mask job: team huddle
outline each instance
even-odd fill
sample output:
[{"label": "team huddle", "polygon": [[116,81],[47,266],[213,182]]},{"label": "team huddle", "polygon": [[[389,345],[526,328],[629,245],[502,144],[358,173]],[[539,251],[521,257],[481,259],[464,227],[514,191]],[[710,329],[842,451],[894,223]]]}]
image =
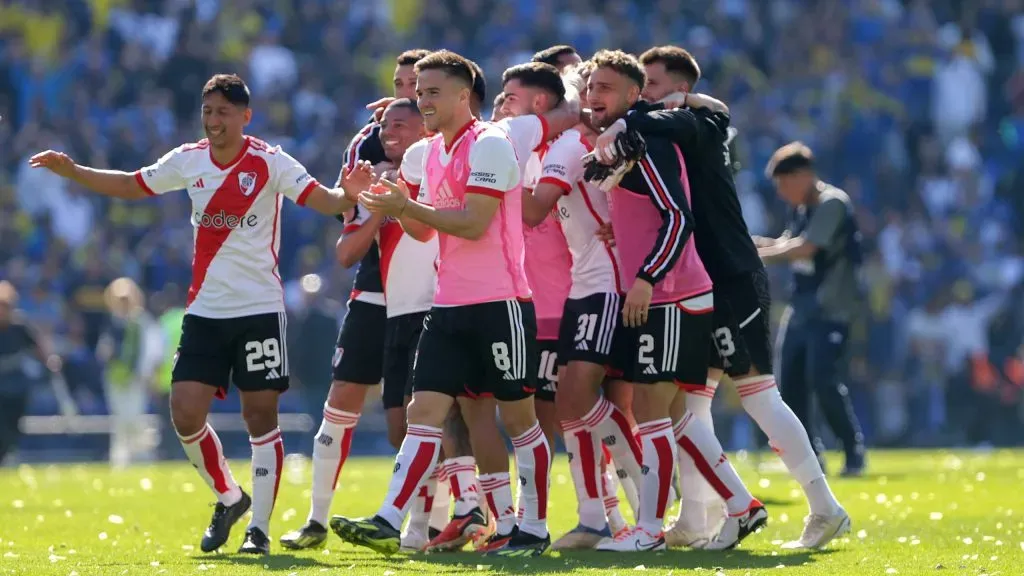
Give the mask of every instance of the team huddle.
[{"label": "team huddle", "polygon": [[[768,512],[741,481],[714,433],[710,406],[722,374],[729,374],[746,409],[806,494],[810,509],[802,535],[786,547],[819,548],[850,530],[850,518],[833,496],[803,427],[782,399],[772,374],[767,275],[740,212],[728,151],[734,134],[725,103],[693,92],[701,71],[691,54],[675,46],[654,47],[638,57],[604,49],[585,62],[570,46],[555,46],[504,72],[491,120],[479,117],[488,95],[480,66],[450,51],[409,50],[397,58],[393,97],[376,102],[374,118],[352,139],[335,188],[323,187],[290,155],[242,133],[251,116],[248,87],[236,76],[215,75],[203,90],[204,141],[179,147],[137,173],[94,170],[50,150],[30,160],[95,191],[127,199],[187,188],[193,200],[196,253],[183,333],[173,372],[172,417],[186,454],[219,498],[201,547],[208,552],[224,545],[235,522],[253,510],[241,552],[269,553],[269,525],[283,465],[283,446],[277,422],[277,396],[289,386],[283,296],[277,269],[281,196],[345,221],[337,256],[344,265],[360,264],[333,361],[333,380],[314,445],[310,512],[304,526],[281,537],[281,546],[297,550],[323,545],[330,529],[345,541],[381,552],[475,550],[488,554],[527,558],[552,548],[650,552],[678,546],[730,550],[767,523]],[[327,517],[368,391],[381,381],[390,441],[398,451],[386,498],[372,518]],[[233,381],[240,390],[253,453],[252,496],[238,486],[224,460],[221,442],[206,420],[211,402]],[[577,499],[578,525],[553,542],[547,526],[551,470],[557,438],[565,446]],[[503,430],[512,442],[516,476],[511,475]],[[620,511],[619,490],[625,494],[633,523]],[[680,517],[667,520],[665,511],[679,498]]]}]

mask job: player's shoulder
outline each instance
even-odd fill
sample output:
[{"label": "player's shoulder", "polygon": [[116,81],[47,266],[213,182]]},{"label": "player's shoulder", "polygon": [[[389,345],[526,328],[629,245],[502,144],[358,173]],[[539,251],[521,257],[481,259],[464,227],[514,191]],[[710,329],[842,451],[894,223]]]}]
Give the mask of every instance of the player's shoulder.
[{"label": "player's shoulder", "polygon": [[842,189],[823,181],[818,184],[819,190],[819,202],[823,204],[831,202],[834,203],[840,203],[844,205],[851,205],[851,200],[848,194]]},{"label": "player's shoulder", "polygon": [[549,145],[549,153],[552,151],[570,151],[575,152],[579,151],[581,156],[589,151],[593,148],[583,135],[577,129],[569,129],[558,135]]},{"label": "player's shoulder", "polygon": [[402,162],[404,164],[408,162],[420,162],[424,156],[431,138],[427,138],[422,138],[410,145],[404,153]]},{"label": "player's shoulder", "polygon": [[258,138],[250,136],[246,136],[250,152],[254,153],[258,155],[275,156],[282,154],[283,151],[280,145],[272,145]]},{"label": "player's shoulder", "polygon": [[489,153],[499,153],[504,150],[510,153],[515,157],[516,152],[508,133],[500,127],[484,121],[477,134],[474,144],[474,150],[485,150]]}]

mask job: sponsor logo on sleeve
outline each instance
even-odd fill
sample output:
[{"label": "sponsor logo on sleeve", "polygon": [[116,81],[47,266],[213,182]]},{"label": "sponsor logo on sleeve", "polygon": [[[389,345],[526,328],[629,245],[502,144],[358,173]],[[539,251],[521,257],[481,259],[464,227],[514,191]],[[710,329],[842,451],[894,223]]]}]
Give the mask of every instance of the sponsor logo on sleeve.
[{"label": "sponsor logo on sleeve", "polygon": [[565,179],[567,175],[567,169],[565,166],[558,164],[546,164],[543,171],[544,175],[552,175],[560,177],[561,179]]},{"label": "sponsor logo on sleeve", "polygon": [[481,183],[497,184],[496,174],[487,172],[478,171],[470,173],[470,179],[476,182]]}]

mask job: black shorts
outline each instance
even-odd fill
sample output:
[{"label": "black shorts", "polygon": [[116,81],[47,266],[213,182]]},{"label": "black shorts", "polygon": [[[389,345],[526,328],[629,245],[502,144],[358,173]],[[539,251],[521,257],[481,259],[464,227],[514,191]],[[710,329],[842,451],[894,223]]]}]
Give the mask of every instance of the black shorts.
[{"label": "black shorts", "polygon": [[196,381],[218,388],[222,398],[232,381],[240,391],[287,390],[289,386],[289,368],[286,343],[287,321],[285,312],[216,319],[187,314],[183,318],[181,336],[172,369],[172,382]]},{"label": "black shorts", "polygon": [[611,362],[615,334],[621,314],[621,296],[616,293],[597,293],[578,299],[566,299],[559,331],[558,352],[558,364],[564,365],[572,361],[579,361],[608,366]]},{"label": "black shorts", "polygon": [[455,396],[491,396],[500,401],[514,401],[527,398],[535,392],[538,356],[536,334],[536,319],[533,303],[514,300],[505,300],[463,306],[433,307],[425,319],[417,353],[414,375],[414,391],[433,391]]},{"label": "black shorts", "polygon": [[337,341],[333,362],[333,379],[337,381],[368,385],[380,384],[383,376],[385,332],[387,320],[385,306],[357,301],[350,301]]},{"label": "black shorts", "polygon": [[715,311],[711,347],[711,367],[724,370],[731,377],[746,376],[753,368],[759,375],[773,374],[773,358],[770,323],[771,297],[767,272],[763,269],[743,274],[714,285]]},{"label": "black shorts", "polygon": [[382,401],[385,409],[405,407],[405,398],[412,395],[413,370],[417,347],[427,312],[407,314],[387,319],[385,334]]},{"label": "black shorts", "polygon": [[688,389],[704,387],[706,380],[709,351],[707,339],[713,328],[713,310],[690,311],[680,303],[651,305],[647,322],[638,328],[620,327],[616,335],[614,368],[622,372],[623,380],[643,384],[673,382]]},{"label": "black shorts", "polygon": [[537,373],[537,388],[534,396],[536,400],[550,402],[554,402],[558,384],[558,367],[562,365],[559,360],[559,341],[551,340],[542,340],[537,342],[537,351],[539,358]]}]

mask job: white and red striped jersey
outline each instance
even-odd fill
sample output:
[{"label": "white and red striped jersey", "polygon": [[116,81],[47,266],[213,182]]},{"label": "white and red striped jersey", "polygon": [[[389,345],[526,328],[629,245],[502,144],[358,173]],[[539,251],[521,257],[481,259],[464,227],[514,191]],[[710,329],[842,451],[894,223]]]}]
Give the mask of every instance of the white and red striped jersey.
[{"label": "white and red striped jersey", "polygon": [[278,270],[278,253],[280,241],[280,214],[283,195],[301,206],[318,183],[299,162],[280,149],[246,135],[243,148],[237,157],[227,164],[219,164],[213,157],[207,140],[181,146],[167,153],[155,163],[134,173],[136,180],[147,194],[156,195],[186,188],[192,202],[191,222],[194,229],[194,252],[191,283],[188,293],[186,313],[209,318],[230,318],[284,311],[283,290]]},{"label": "white and red striped jersey", "polygon": [[[381,274],[384,287],[386,309],[388,318],[414,313],[427,311],[433,306],[436,281],[438,250],[438,239],[436,234],[426,242],[420,242],[406,234],[397,219],[388,218],[380,228],[378,234]],[[426,195],[426,190],[420,191],[427,140],[422,138],[406,150],[399,172],[408,185],[411,195],[417,196]]]},{"label": "white and red striped jersey", "polygon": [[578,131],[570,129],[551,142],[543,156],[543,164],[540,181],[558,185],[564,191],[557,204],[557,216],[567,241],[572,258],[572,285],[569,295],[569,299],[578,299],[596,293],[623,292],[618,272],[620,263],[617,250],[608,246],[597,237],[597,229],[609,221],[608,195],[595,186],[584,182],[582,157],[592,148]]}]

